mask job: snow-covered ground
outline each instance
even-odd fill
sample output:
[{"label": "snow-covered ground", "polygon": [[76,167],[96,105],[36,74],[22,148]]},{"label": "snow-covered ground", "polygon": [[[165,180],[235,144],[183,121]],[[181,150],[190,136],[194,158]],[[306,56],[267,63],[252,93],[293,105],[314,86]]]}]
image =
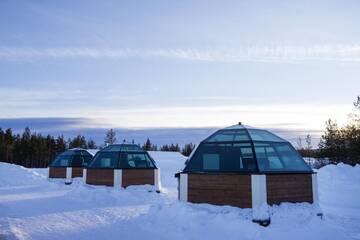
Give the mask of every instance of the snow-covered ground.
[{"label": "snow-covered ground", "polygon": [[28,169],[13,165],[0,163],[0,239],[187,239],[347,239],[360,239],[360,166],[352,167],[343,164],[328,166],[318,170],[320,203],[325,215],[323,221],[316,216],[314,209],[310,204],[291,204],[287,203],[271,208],[272,222],[270,226],[265,228],[251,222],[251,210],[225,206],[216,206],[205,204],[199,204],[181,203],[177,201],[176,179],[174,173],[182,169],[185,159],[181,154],[173,153],[150,152],[161,169],[161,177],[164,190],[160,195],[152,191],[152,186],[130,187],[125,190],[108,187],[83,185],[81,179],[76,179],[72,185],[64,185],[62,180],[50,181],[46,179],[46,169]]}]

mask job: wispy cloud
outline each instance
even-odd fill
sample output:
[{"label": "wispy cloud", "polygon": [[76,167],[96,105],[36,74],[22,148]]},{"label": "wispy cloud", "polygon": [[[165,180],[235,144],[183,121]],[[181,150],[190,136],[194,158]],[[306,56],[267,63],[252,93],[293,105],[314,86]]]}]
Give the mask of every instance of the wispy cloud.
[{"label": "wispy cloud", "polygon": [[155,49],[114,48],[22,48],[0,47],[0,60],[30,60],[53,59],[83,58],[90,59],[115,59],[138,58],[159,58],[174,59],[196,61],[221,62],[287,62],[310,61],[343,61],[360,62],[360,44],[354,44],[352,45],[320,45],[307,47],[303,46],[251,46],[234,49],[207,49],[185,48],[165,49],[161,48]]},{"label": "wispy cloud", "polygon": [[[3,129],[10,128],[15,132],[22,132],[25,127],[29,127],[32,131],[44,133],[49,133],[53,135],[64,135],[66,138],[71,137],[80,133],[92,138],[92,139],[101,144],[103,140],[105,129],[113,127],[115,125],[106,125],[97,119],[87,118],[15,118],[1,119],[0,117],[0,125]],[[129,141],[133,139],[137,142],[142,143],[148,138],[158,144],[169,144],[169,136],[171,136],[171,141],[181,144],[185,144],[190,142],[197,143],[199,142],[216,130],[224,126],[220,126],[208,127],[200,127],[196,128],[192,127],[180,128],[173,127],[139,128],[130,127],[126,128],[120,127],[116,128],[117,135]],[[301,124],[297,124],[298,128],[295,129],[286,127],[297,123],[287,123],[283,123],[268,125],[262,125],[261,127],[268,129],[291,141],[297,146],[297,141],[299,136],[303,138],[308,134],[311,134],[313,140],[314,146],[317,144],[318,140],[323,132],[322,130],[305,128],[301,128]]]},{"label": "wispy cloud", "polygon": [[55,107],[41,106],[32,107],[30,106],[25,106],[18,108],[4,106],[3,108],[8,114],[3,116],[8,118],[21,117],[55,117],[86,118],[94,118],[99,120],[91,124],[95,125],[121,127],[141,128],[146,127],[203,127],[224,126],[234,124],[241,120],[245,124],[269,128],[284,128],[293,130],[302,129],[322,130],[325,122],[328,118],[336,119],[341,125],[347,121],[347,115],[351,110],[351,106],[345,105],[317,105],[313,104],[301,105],[296,104],[264,105],[216,106],[205,106],[191,107],[187,106],[157,107],[143,107],[131,108],[117,107],[116,105],[96,106],[91,106],[71,107],[71,104],[66,104]]}]

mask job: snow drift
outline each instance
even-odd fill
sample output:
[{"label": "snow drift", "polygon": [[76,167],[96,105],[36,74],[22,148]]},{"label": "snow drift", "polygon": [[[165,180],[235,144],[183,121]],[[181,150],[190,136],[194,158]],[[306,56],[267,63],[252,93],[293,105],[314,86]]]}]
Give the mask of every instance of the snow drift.
[{"label": "snow drift", "polygon": [[320,204],[325,215],[323,221],[315,215],[314,207],[308,203],[296,204],[287,203],[271,207],[272,223],[269,227],[265,228],[251,222],[251,210],[225,206],[215,206],[207,204],[201,204],[181,203],[177,201],[177,184],[174,173],[182,169],[186,159],[181,154],[175,153],[149,152],[161,169],[161,177],[164,193],[149,192],[151,186],[138,186],[130,187],[125,190],[108,187],[83,185],[81,179],[75,179],[74,183],[68,186],[64,185],[62,180],[48,181],[46,169],[28,169],[18,166],[4,163],[0,163],[0,239],[141,239],[297,239],[360,239],[360,203],[358,199],[360,195],[360,166],[352,167],[343,164],[326,166],[318,171],[319,192]]}]

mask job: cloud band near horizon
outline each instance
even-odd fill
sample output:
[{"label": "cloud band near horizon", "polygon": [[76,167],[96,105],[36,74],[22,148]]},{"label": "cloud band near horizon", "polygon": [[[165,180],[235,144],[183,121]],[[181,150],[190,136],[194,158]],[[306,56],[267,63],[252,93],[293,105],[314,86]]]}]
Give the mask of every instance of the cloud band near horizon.
[{"label": "cloud band near horizon", "polygon": [[0,47],[0,60],[5,61],[22,61],[48,59],[67,59],[72,58],[95,59],[116,59],[139,58],[159,58],[168,59],[211,62],[281,62],[332,61],[355,62],[360,62],[360,44],[354,44],[350,45],[320,45],[308,47],[302,46],[251,46],[234,49],[211,49],[181,48],[167,49],[163,48],[151,49],[119,48],[90,48],[84,47],[78,48],[74,47],[70,48],[36,48]]}]

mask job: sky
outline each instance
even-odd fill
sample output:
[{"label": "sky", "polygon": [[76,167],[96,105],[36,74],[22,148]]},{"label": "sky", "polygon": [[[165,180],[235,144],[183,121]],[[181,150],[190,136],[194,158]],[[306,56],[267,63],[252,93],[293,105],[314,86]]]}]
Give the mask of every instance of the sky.
[{"label": "sky", "polygon": [[[336,119],[341,125],[346,122],[356,96],[360,93],[360,1],[147,1],[39,1],[19,1],[1,0],[0,8],[0,119],[4,127],[20,119],[24,125],[33,125],[38,121],[64,121],[64,126],[75,128],[107,128],[111,127],[133,129],[156,128],[216,128],[235,124],[240,121],[253,126],[314,133],[320,135],[328,118]],[[72,119],[76,124],[67,124]]]}]

